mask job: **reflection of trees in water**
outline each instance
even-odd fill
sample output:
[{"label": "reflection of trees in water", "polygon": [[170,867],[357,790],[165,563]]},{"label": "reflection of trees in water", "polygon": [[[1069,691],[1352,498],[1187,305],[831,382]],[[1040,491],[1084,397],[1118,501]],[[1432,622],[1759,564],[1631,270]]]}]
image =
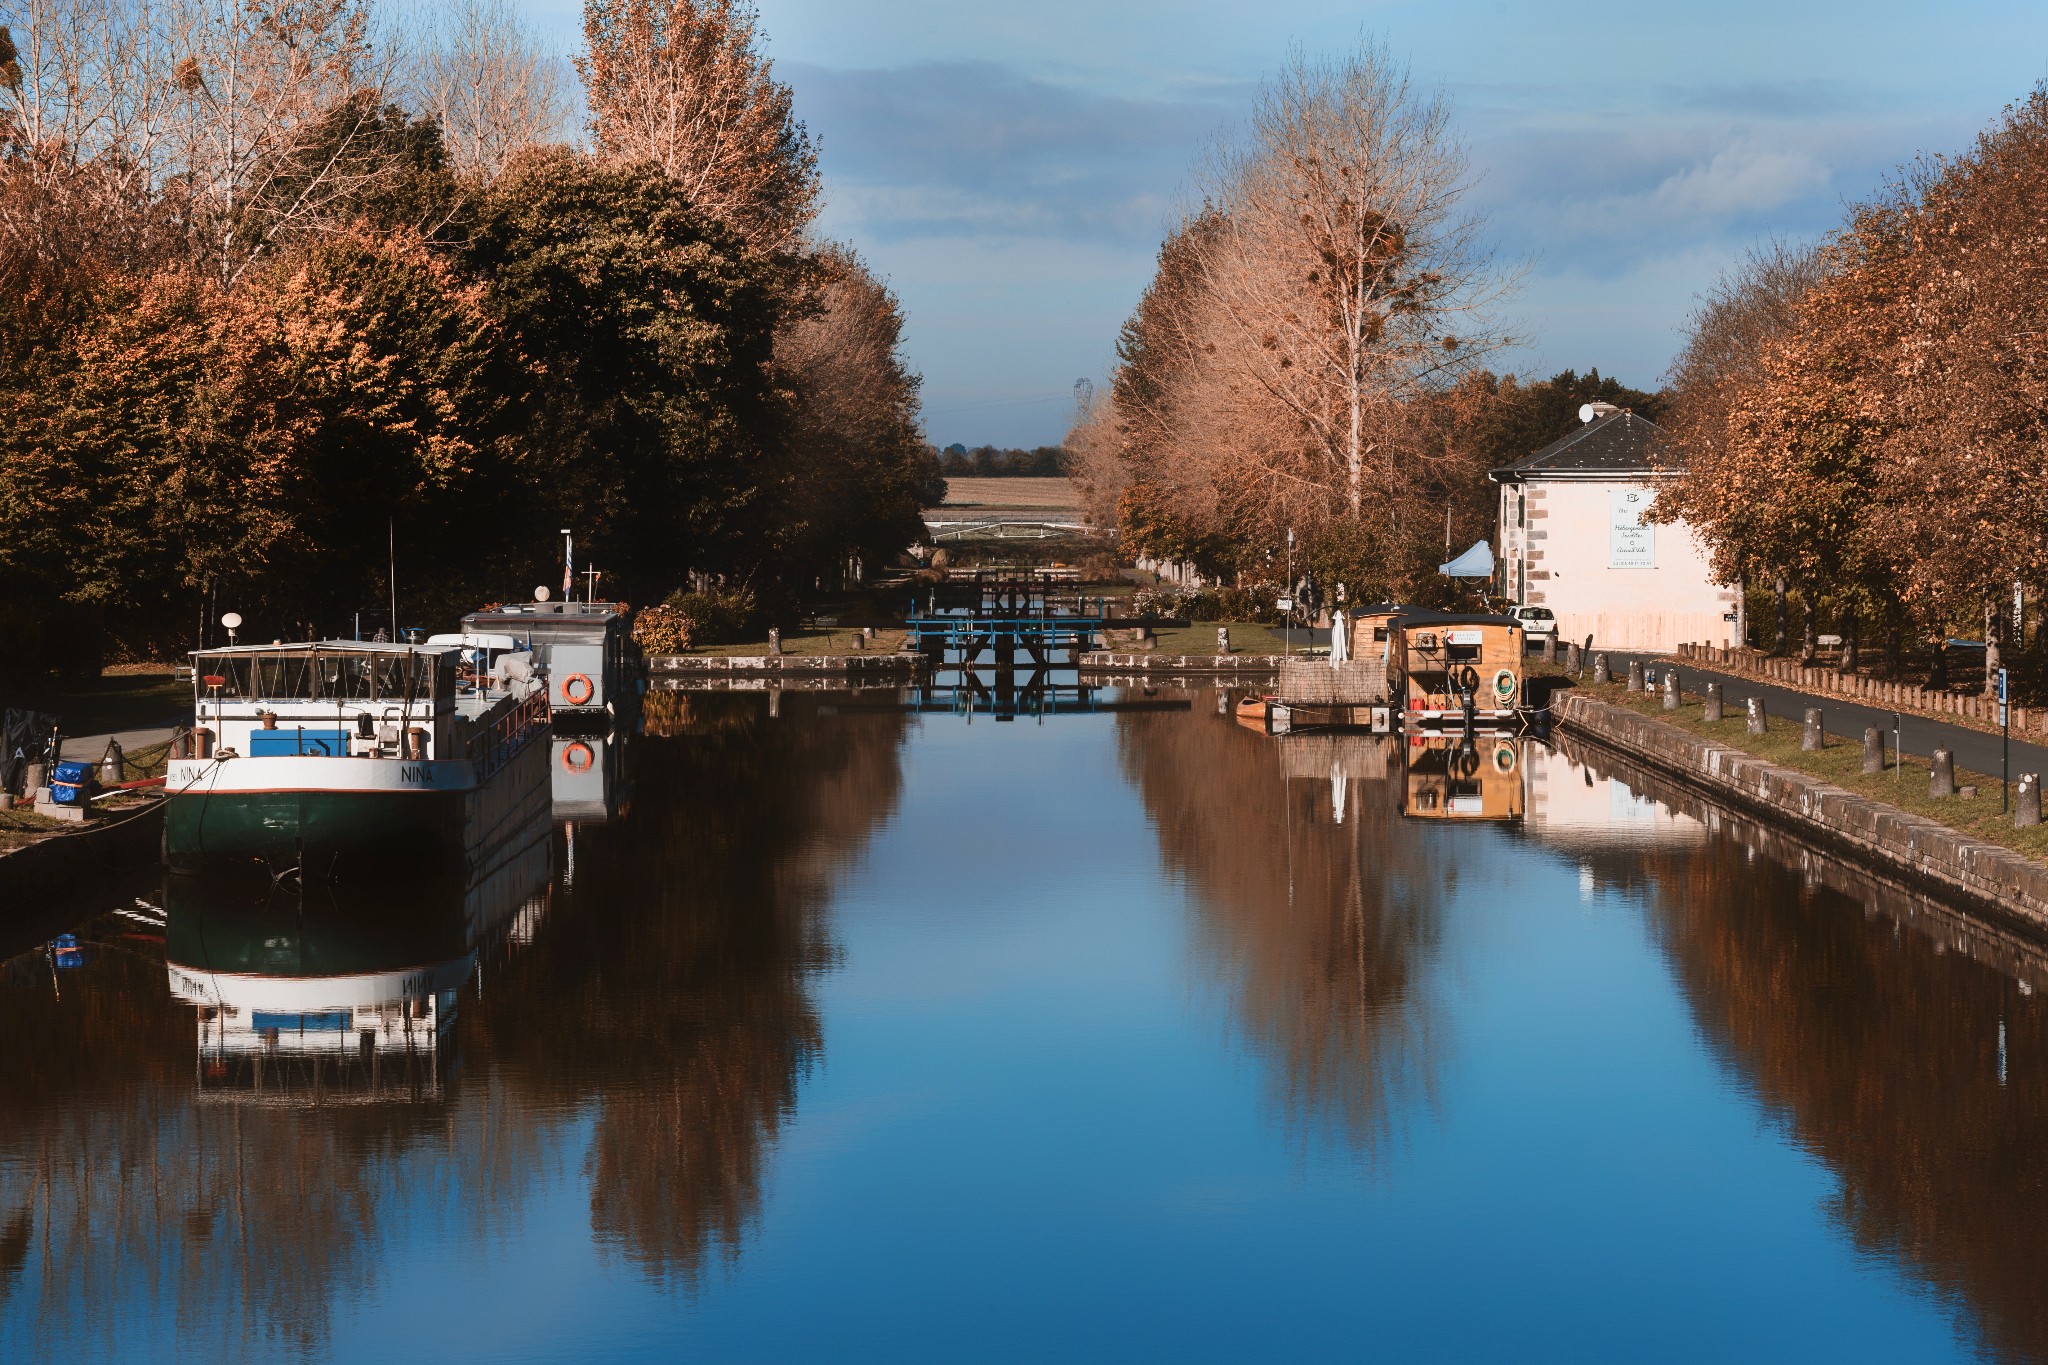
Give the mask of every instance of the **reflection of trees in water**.
[{"label": "reflection of trees in water", "polygon": [[[1126,714],[1119,717],[1119,744],[1125,771],[1141,792],[1167,866],[1195,890],[1205,951],[1237,997],[1237,1020],[1251,1044],[1268,1062],[1286,1108],[1298,1121],[1334,1123],[1347,1140],[1368,1150],[1384,1136],[1402,1098],[1432,1087],[1436,1065],[1432,1001],[1419,991],[1419,976],[1438,945],[1440,892],[1454,872],[1431,861],[1425,840],[1446,836],[1404,823],[1398,814],[1400,766],[1387,741],[1367,736],[1300,736],[1277,742],[1201,714]],[[1333,820],[1331,762],[1347,775],[1345,823]]]},{"label": "reflection of trees in water", "polygon": [[[2048,1010],[2009,978],[1833,891],[1806,886],[1798,874],[1774,862],[1749,859],[1734,841],[1720,839],[1699,853],[1658,859],[1655,920],[1704,1032],[1788,1125],[1793,1137],[1832,1169],[1839,1185],[1833,1215],[1865,1253],[1902,1259],[1940,1293],[1975,1313],[1993,1359],[2048,1359],[2048,1104]],[[2009,1059],[2006,1084],[1998,1076],[2001,1021]]]},{"label": "reflection of trees in water", "polygon": [[[0,1358],[68,1358],[112,1354],[115,1304],[176,1324],[182,1352],[226,1359],[278,1347],[309,1349],[326,1337],[333,1291],[374,1281],[387,1221],[427,1192],[477,1205],[507,1198],[490,1175],[502,1167],[503,1130],[479,1121],[483,1107],[370,1106],[310,1111],[202,1101],[196,1095],[194,1013],[169,999],[161,958],[134,943],[102,949],[90,972],[66,974],[60,999],[46,972],[23,963],[0,1001],[0,1210]],[[458,1154],[459,1160],[430,1167],[416,1159],[427,1151]]]},{"label": "reflection of trees in water", "polygon": [[394,1241],[424,1235],[487,1237],[516,1219],[534,1186],[558,1168],[578,1110],[596,1106],[590,1162],[593,1232],[654,1273],[693,1276],[714,1248],[730,1253],[758,1205],[763,1151],[787,1113],[820,1029],[804,985],[829,954],[818,914],[847,858],[890,812],[897,794],[901,716],[813,720],[793,698],[771,723],[754,697],[704,711],[645,754],[634,820],[577,834],[577,875],[528,947],[492,955],[481,999],[468,999],[457,1018],[463,1070],[443,1103],[284,1108],[197,1095],[194,1012],[169,998],[161,949],[145,942],[101,951],[86,972],[65,974],[59,1000],[46,967],[24,962],[0,989],[0,1359],[106,1355],[116,1330],[178,1331],[181,1353],[221,1359],[322,1345],[335,1295],[373,1284]]},{"label": "reflection of trees in water", "polygon": [[[688,698],[663,721],[673,740],[650,740],[639,769],[640,802],[630,823],[578,832],[576,881],[530,951],[511,963],[481,1010],[496,1056],[532,1100],[552,1105],[591,1096],[599,1102],[589,1170],[594,1232],[652,1274],[695,1278],[711,1254],[732,1254],[758,1208],[764,1151],[793,1107],[798,1081],[821,1041],[807,981],[830,955],[820,915],[847,860],[895,806],[904,719],[891,713],[816,719],[810,699],[791,696],[780,720],[768,720],[758,698]],[[544,1024],[527,1017],[535,999],[553,1001]]]}]

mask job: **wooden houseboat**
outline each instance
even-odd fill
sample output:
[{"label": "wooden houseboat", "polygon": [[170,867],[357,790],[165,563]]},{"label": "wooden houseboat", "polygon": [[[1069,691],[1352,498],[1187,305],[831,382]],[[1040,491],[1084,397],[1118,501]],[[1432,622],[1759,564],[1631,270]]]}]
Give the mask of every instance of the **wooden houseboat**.
[{"label": "wooden houseboat", "polygon": [[1524,641],[1521,623],[1507,616],[1410,611],[1392,620],[1389,627],[1390,690],[1405,729],[1463,727],[1468,715],[1476,728],[1497,729],[1518,727],[1524,694]]},{"label": "wooden houseboat", "polygon": [[276,875],[293,868],[314,877],[430,866],[479,877],[518,851],[537,815],[544,830],[549,806],[547,692],[524,653],[501,658],[493,672],[462,677],[458,647],[325,641],[306,644],[232,647],[195,653],[194,727],[168,767],[165,851],[173,870],[206,872],[258,866]]}]

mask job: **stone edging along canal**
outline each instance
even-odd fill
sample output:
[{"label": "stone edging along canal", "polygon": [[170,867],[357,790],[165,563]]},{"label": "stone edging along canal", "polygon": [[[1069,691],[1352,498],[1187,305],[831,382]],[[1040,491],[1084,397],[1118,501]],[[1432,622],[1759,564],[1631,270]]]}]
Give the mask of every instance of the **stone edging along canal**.
[{"label": "stone edging along canal", "polygon": [[1185,674],[1210,675],[1271,674],[1279,672],[1283,656],[1267,655],[1165,655],[1153,653],[1121,653],[1095,651],[1082,654],[1077,663],[1082,672]]},{"label": "stone edging along canal", "polygon": [[1751,813],[1794,827],[1819,843],[2010,920],[2037,937],[2048,938],[2048,868],[2020,854],[1797,771],[1697,737],[1662,722],[1575,692],[1565,692],[1553,700],[1553,719],[1569,733],[1614,749],[1642,764]]},{"label": "stone edging along canal", "polygon": [[650,676],[673,675],[691,676],[731,674],[757,675],[816,674],[904,677],[914,674],[923,664],[921,655],[877,650],[873,653],[837,655],[652,655],[645,661]]},{"label": "stone edging along canal", "polygon": [[0,855],[0,917],[35,907],[38,899],[55,895],[93,893],[115,873],[153,864],[160,858],[164,801],[160,800],[79,831],[57,834]]}]

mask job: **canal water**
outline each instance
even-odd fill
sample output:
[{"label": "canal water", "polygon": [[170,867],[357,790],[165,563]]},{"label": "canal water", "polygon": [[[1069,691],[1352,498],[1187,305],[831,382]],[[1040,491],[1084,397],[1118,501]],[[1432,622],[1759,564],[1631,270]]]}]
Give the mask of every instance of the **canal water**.
[{"label": "canal water", "polygon": [[857,1360],[2040,1360],[2048,1354],[2048,974],[2038,954],[1566,745],[1488,744],[1468,758],[1365,736],[1270,738],[1237,725],[1202,691],[1123,694],[1128,709],[1014,721],[907,713],[890,694],[656,695],[644,738],[590,768],[613,783],[491,887],[232,887],[152,881],[0,944],[0,1360]]}]

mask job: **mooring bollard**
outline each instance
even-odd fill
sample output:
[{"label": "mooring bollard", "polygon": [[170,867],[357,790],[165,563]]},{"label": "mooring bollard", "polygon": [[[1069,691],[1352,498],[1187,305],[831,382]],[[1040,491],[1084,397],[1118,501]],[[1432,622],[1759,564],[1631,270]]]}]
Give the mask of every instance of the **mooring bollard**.
[{"label": "mooring bollard", "polygon": [[125,772],[125,755],[118,740],[110,740],[101,765],[99,781],[103,787],[115,787],[126,781]]},{"label": "mooring bollard", "polygon": [[1747,733],[1753,736],[1761,736],[1767,732],[1767,715],[1763,698],[1753,696],[1747,699]]},{"label": "mooring bollard", "polygon": [[1542,637],[1541,650],[1541,659],[1547,664],[1553,664],[1557,661],[1556,647],[1557,646],[1555,631]]},{"label": "mooring bollard", "polygon": [[1824,744],[1822,711],[1818,708],[1806,708],[1804,712],[1801,745],[1802,750],[1809,751],[1821,749]]},{"label": "mooring bollard", "polygon": [[782,689],[778,687],[770,687],[768,691],[768,714],[771,719],[779,719],[781,714]]},{"label": "mooring bollard", "polygon": [[1956,795],[1952,752],[1944,748],[1938,748],[1933,751],[1930,767],[1930,797],[1947,798]]},{"label": "mooring bollard", "polygon": [[1575,642],[1568,642],[1566,649],[1566,668],[1577,676],[1582,670],[1582,652],[1580,646]]},{"label": "mooring bollard", "polygon": [[1641,693],[1644,689],[1644,674],[1641,662],[1637,660],[1631,660],[1628,666],[1627,679],[1627,691]]},{"label": "mooring bollard", "polygon": [[1217,627],[1217,655],[1229,655],[1231,651],[1229,632],[1228,627]]},{"label": "mooring bollard", "polygon": [[1707,684],[1702,718],[1707,722],[1720,722],[1724,717],[1723,687],[1721,683],[1711,682]]},{"label": "mooring bollard", "polygon": [[1593,655],[1593,680],[1595,684],[1606,684],[1612,682],[1611,671],[1607,657],[1603,652]]},{"label": "mooring bollard", "polygon": [[1876,727],[1866,727],[1863,736],[1863,755],[1862,772],[1866,774],[1875,774],[1884,772],[1886,761],[1883,729]]},{"label": "mooring bollard", "polygon": [[2034,773],[2021,774],[2015,800],[2015,825],[2019,827],[2038,826],[2041,822],[2040,776]]},{"label": "mooring bollard", "polygon": [[1678,673],[1675,669],[1667,668],[1663,676],[1663,710],[1677,710],[1681,703],[1681,692]]},{"label": "mooring bollard", "polygon": [[779,628],[771,627],[768,631],[768,655],[773,656],[780,656],[782,652],[781,638]]},{"label": "mooring bollard", "polygon": [[1218,716],[1228,716],[1230,712],[1230,693],[1228,689],[1220,687],[1216,691],[1216,712]]}]

